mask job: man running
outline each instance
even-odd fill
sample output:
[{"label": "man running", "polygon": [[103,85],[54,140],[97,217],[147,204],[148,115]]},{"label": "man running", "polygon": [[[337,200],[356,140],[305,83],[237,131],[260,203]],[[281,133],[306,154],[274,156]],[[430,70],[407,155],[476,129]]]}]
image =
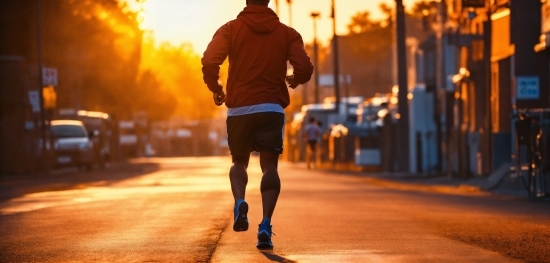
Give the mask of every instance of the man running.
[{"label": "man running", "polygon": [[311,163],[315,164],[317,157],[317,144],[321,137],[321,133],[322,133],[321,129],[318,125],[315,118],[311,117],[308,124],[304,127],[303,134],[303,140],[307,141],[308,147],[306,156],[307,168],[309,169],[313,168]]},{"label": "man running", "polygon": [[[301,35],[295,30],[281,23],[276,15],[268,6],[270,0],[246,0],[247,5],[237,18],[219,28],[207,48],[202,59],[204,81],[213,94],[215,104],[219,106],[225,103],[228,108],[227,127],[229,145],[233,164],[229,172],[232,191],[235,201],[233,231],[246,231],[248,227],[248,205],[245,201],[245,193],[248,180],[247,168],[251,151],[260,151],[260,164],[263,174],[260,187],[263,207],[263,221],[259,224],[257,249],[273,249],[271,238],[272,232],[271,220],[281,188],[278,170],[278,158],[283,150],[283,138],[285,119],[284,109],[289,105],[290,99],[285,80],[291,89],[310,80],[313,70],[313,66],[305,50]],[[229,75],[225,94],[219,82],[220,65],[229,57]],[[294,68],[294,76],[286,78],[287,60]]]}]

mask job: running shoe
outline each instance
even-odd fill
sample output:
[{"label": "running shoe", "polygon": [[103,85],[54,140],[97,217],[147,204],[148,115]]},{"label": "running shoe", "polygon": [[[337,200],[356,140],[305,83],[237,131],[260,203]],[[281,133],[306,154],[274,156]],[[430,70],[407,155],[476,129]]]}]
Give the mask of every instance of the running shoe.
[{"label": "running shoe", "polygon": [[273,244],[271,239],[272,233],[272,226],[266,223],[261,223],[260,225],[259,223],[258,237],[258,241],[257,245],[256,245],[258,249],[273,249]]},{"label": "running shoe", "polygon": [[243,200],[239,200],[235,206],[234,209],[234,221],[233,230],[237,232],[246,231],[248,230],[249,225],[247,217],[248,208],[248,204]]}]

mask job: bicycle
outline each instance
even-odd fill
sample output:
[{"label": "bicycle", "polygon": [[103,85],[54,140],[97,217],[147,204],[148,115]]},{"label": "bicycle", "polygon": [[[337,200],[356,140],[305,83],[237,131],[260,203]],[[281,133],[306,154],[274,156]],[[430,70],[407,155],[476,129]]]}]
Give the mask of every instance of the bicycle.
[{"label": "bicycle", "polygon": [[529,200],[542,199],[550,196],[550,110],[531,110],[529,111],[522,111],[518,112],[515,124],[516,131],[515,150],[515,169],[517,177],[522,183],[528,192],[528,196]]}]

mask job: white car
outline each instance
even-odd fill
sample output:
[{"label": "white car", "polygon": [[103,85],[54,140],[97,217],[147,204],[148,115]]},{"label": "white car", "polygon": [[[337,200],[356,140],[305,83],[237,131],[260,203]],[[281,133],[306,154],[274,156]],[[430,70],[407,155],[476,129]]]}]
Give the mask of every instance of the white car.
[{"label": "white car", "polygon": [[51,130],[55,140],[54,149],[55,149],[56,167],[77,166],[79,169],[83,167],[88,170],[92,170],[93,158],[93,144],[87,131],[83,123],[77,120],[54,120],[50,122]]}]

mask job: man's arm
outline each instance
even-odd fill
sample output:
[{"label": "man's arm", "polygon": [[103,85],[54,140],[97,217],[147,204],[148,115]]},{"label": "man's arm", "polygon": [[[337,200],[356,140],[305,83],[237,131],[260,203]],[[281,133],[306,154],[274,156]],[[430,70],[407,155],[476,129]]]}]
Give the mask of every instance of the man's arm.
[{"label": "man's arm", "polygon": [[203,55],[203,57],[201,60],[202,65],[203,79],[209,90],[216,94],[217,94],[223,91],[223,87],[219,83],[219,77],[220,65],[224,62],[228,55],[229,51],[229,38],[228,29],[229,23],[225,24],[225,25],[218,29]]},{"label": "man's arm", "polygon": [[295,29],[290,29],[289,36],[290,34],[290,43],[289,50],[287,58],[294,69],[294,74],[293,81],[297,84],[303,84],[309,81],[313,73],[313,66],[309,57],[305,50],[304,45],[302,38],[299,33],[294,30]]}]

